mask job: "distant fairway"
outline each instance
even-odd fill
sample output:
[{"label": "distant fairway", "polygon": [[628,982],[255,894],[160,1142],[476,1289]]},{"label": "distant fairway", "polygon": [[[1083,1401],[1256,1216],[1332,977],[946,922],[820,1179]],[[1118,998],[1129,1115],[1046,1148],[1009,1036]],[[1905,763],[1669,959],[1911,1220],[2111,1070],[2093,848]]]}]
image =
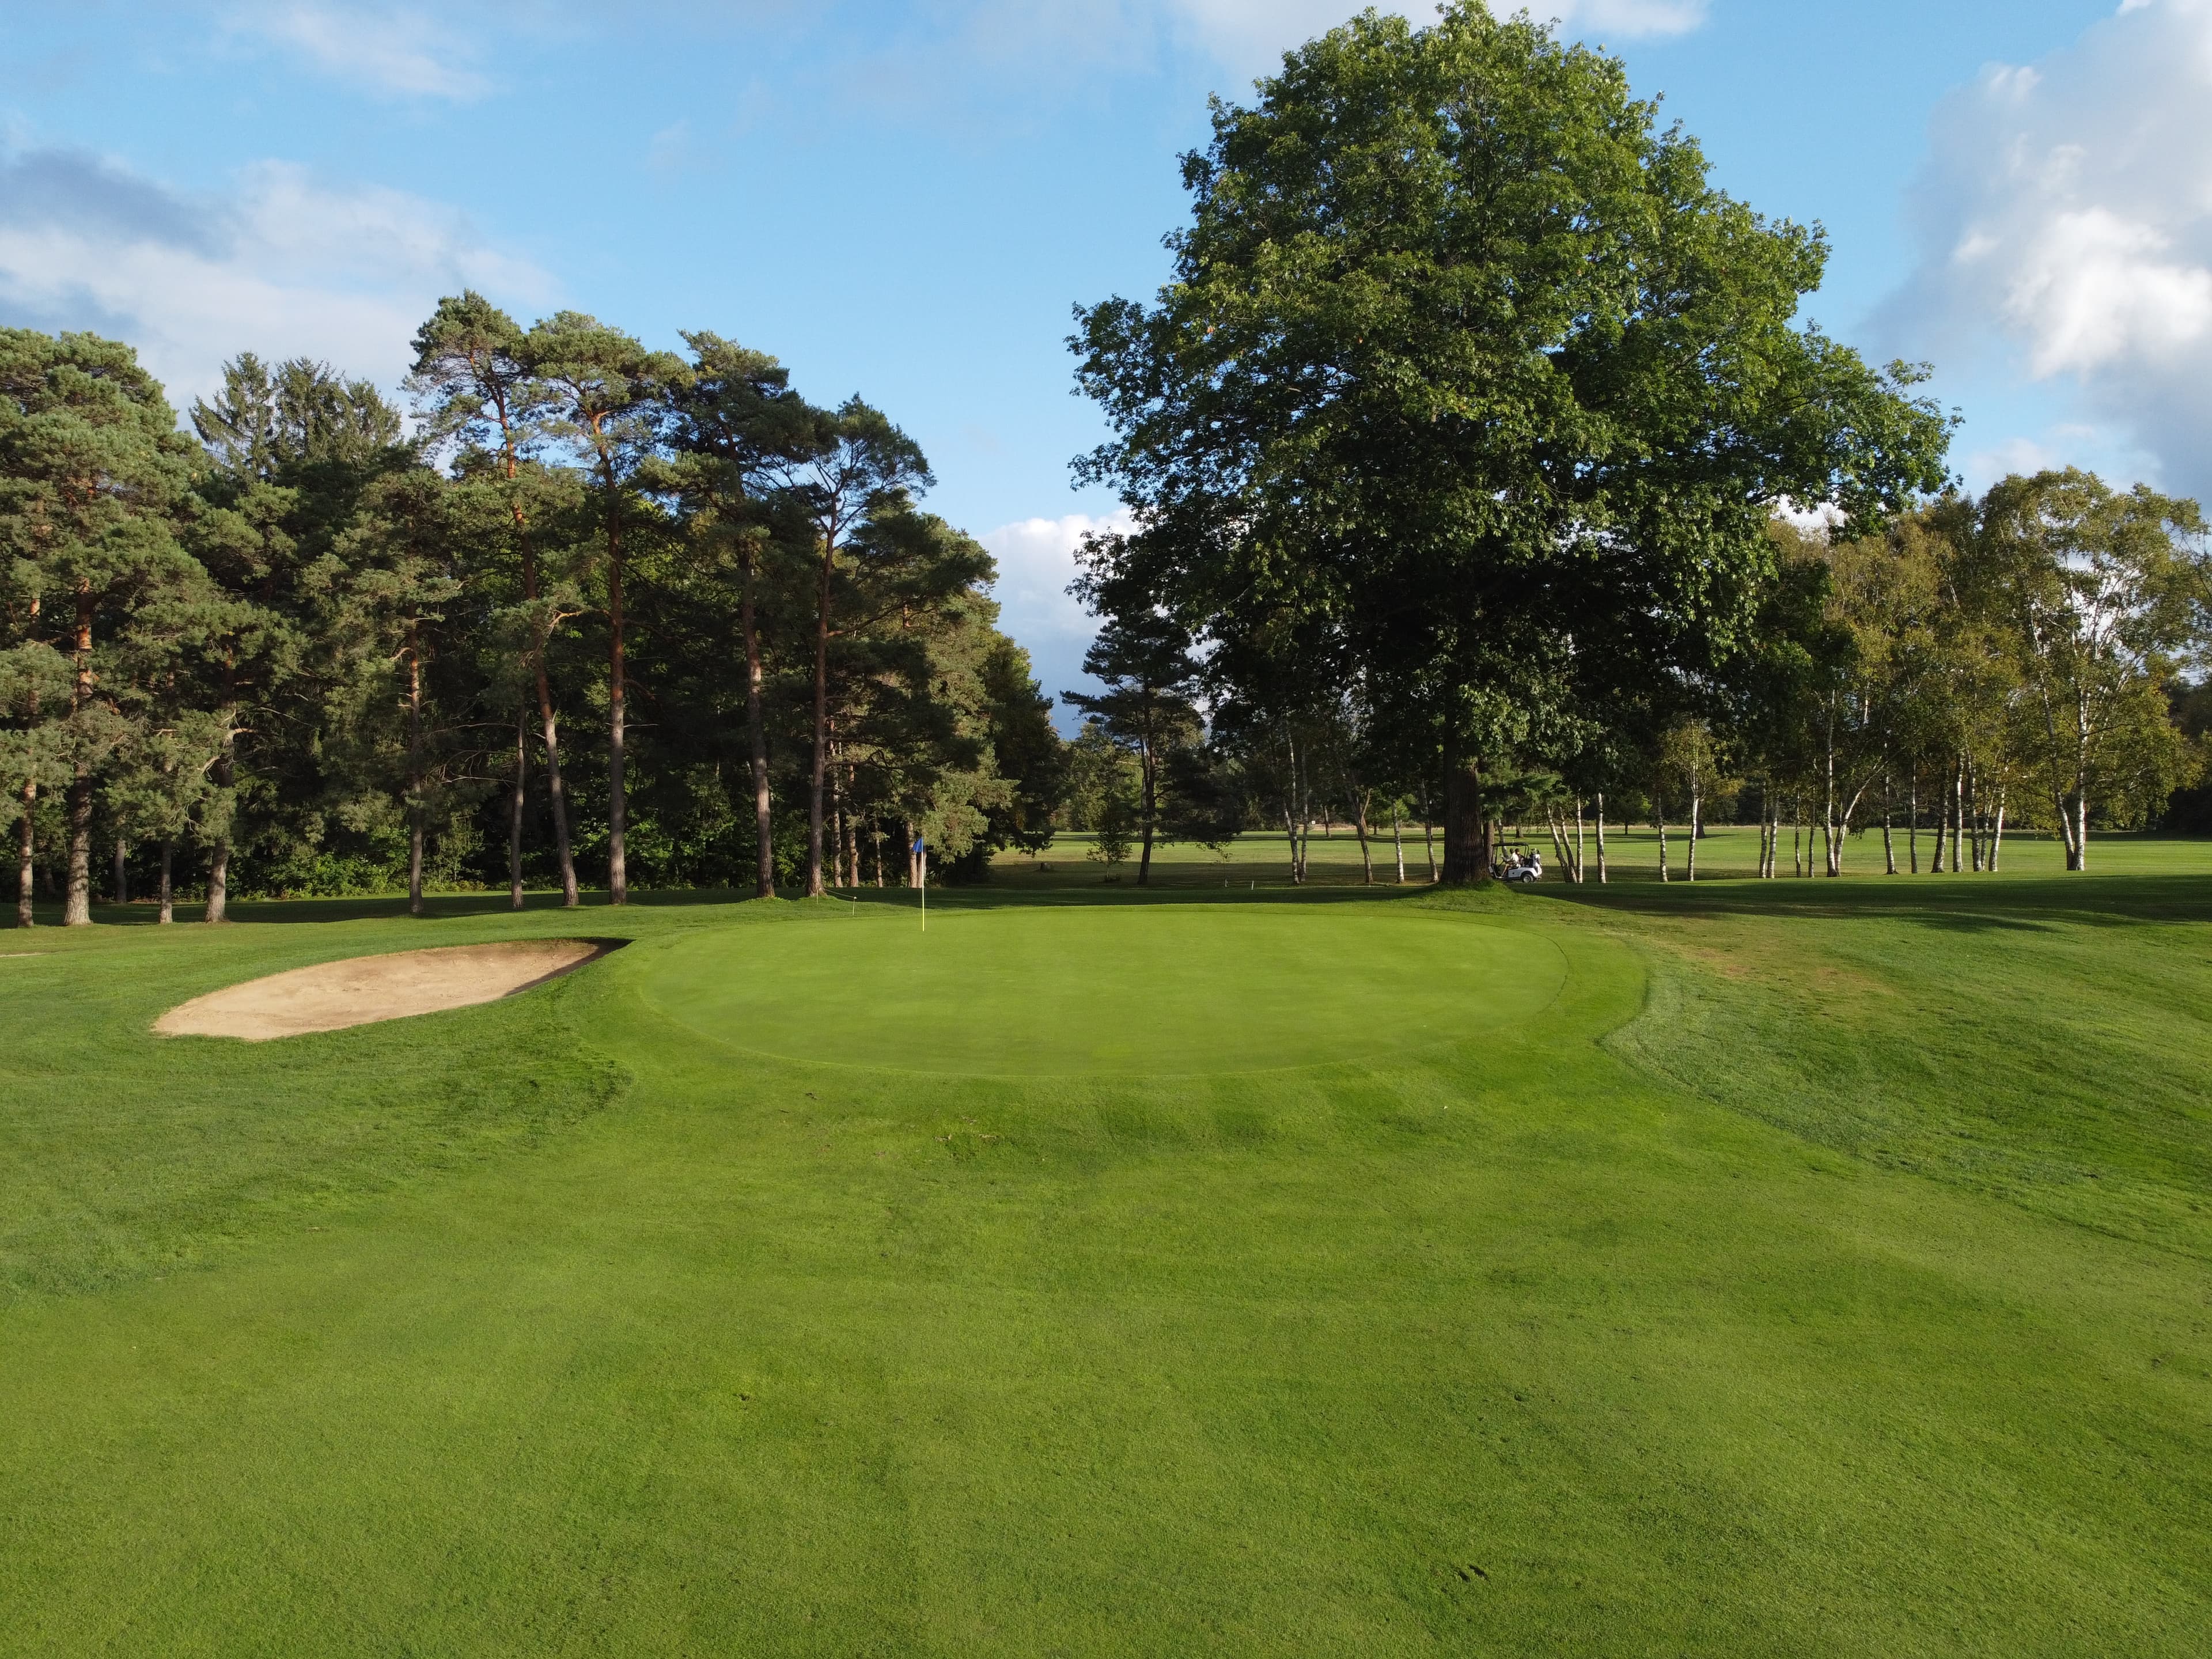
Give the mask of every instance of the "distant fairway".
[{"label": "distant fairway", "polygon": [[[1177,854],[1146,899],[1080,857],[933,900],[926,938],[907,893],[758,906],[665,896],[586,916],[451,898],[420,923],[380,902],[242,906],[239,926],[9,933],[0,968],[0,1655],[2201,1655],[2212,1617],[2212,890],[2201,845],[2140,842],[2124,874],[1682,884],[1464,895],[1224,887],[1220,860]],[[261,1044],[151,1034],[164,1008],[260,974],[423,945],[586,936],[634,945],[514,1000]]]},{"label": "distant fairway", "polygon": [[[1558,946],[1525,930],[1447,917],[1364,911],[1322,919],[1273,907],[1037,908],[942,912],[926,933],[913,911],[841,915],[836,911],[767,935],[750,927],[693,934],[659,953],[645,983],[652,1004],[687,1027],[734,1047],[794,1059],[979,1076],[1210,1073],[1357,1060],[1489,1035],[1539,1014],[1559,994],[1567,970]],[[849,1006],[853,1019],[823,1019],[829,1006]]]}]

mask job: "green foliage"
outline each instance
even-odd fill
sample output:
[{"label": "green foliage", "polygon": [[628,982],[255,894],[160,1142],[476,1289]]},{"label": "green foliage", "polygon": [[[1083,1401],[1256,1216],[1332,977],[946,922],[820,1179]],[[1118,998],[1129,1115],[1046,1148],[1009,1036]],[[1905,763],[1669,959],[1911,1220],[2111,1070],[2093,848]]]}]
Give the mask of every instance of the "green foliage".
[{"label": "green foliage", "polygon": [[1711,187],[1697,144],[1632,97],[1620,62],[1463,3],[1425,30],[1370,11],[1289,55],[1249,107],[1216,104],[1211,143],[1184,163],[1193,220],[1170,239],[1175,274],[1152,308],[1117,298],[1079,313],[1079,379],[1115,429],[1079,471],[1119,489],[1139,528],[1094,548],[1096,581],[1170,611],[1209,637],[1216,679],[1279,719],[1296,712],[1285,687],[1317,673],[1352,684],[1434,732],[1450,772],[1451,859],[1464,875],[1485,765],[1524,746],[1571,750],[1614,698],[1727,656],[1742,637],[1771,558],[1764,523],[1784,500],[1834,503],[1855,522],[1874,525],[1941,482],[1947,422],[1909,391],[1917,370],[1876,371],[1795,317],[1826,258],[1818,233],[1765,220]]},{"label": "green foliage", "polygon": [[[833,411],[807,404],[772,359],[702,331],[688,362],[576,313],[522,327],[473,292],[442,301],[415,337],[419,442],[372,386],[302,359],[270,367],[242,354],[192,416],[203,447],[185,440],[126,349],[86,337],[7,333],[0,366],[15,400],[0,425],[9,557],[0,614],[0,751],[10,821],[27,827],[27,870],[48,881],[62,836],[82,915],[93,823],[125,842],[140,879],[165,857],[219,919],[230,892],[354,893],[556,881],[574,898],[576,860],[651,884],[789,880],[792,803],[811,808],[818,752],[842,879],[858,879],[855,852],[924,826],[935,845],[979,876],[997,848],[1048,842],[1062,783],[1059,741],[1021,650],[998,630],[983,550],[911,499],[931,478],[915,446],[858,398]],[[69,496],[70,470],[111,483]],[[58,827],[49,791],[70,792]]]}]

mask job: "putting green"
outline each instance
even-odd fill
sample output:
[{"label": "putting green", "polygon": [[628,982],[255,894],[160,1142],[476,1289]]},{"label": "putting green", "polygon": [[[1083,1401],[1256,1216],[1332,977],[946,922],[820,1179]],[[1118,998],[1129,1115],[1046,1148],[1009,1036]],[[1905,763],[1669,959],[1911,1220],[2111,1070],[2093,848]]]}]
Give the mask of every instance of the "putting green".
[{"label": "putting green", "polygon": [[1119,907],[1000,909],[933,915],[925,934],[911,914],[834,912],[781,925],[720,928],[688,936],[638,966],[649,999],[672,1019],[731,1046],[793,1059],[969,1075],[1188,1074],[1316,1065],[1464,1040],[1538,1016],[1565,984],[1566,964],[1556,946],[1531,933],[1468,918],[1334,907]]}]

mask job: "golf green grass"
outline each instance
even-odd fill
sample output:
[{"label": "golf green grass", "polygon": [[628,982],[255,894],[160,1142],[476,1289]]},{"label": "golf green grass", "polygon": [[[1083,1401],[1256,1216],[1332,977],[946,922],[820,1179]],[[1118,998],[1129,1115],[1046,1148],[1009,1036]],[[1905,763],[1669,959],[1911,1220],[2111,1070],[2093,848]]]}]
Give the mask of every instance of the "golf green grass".
[{"label": "golf green grass", "polygon": [[[1616,886],[1470,896],[1219,887],[1249,859],[1169,860],[1184,884],[1146,901],[1076,857],[916,915],[896,892],[850,906],[672,902],[508,916],[463,899],[416,923],[379,904],[242,906],[238,926],[10,934],[0,975],[0,1654],[2203,1654],[2212,1608],[2212,893],[2197,844],[2136,844],[2130,874]],[[263,1045],[152,1036],[152,1018],[186,996],[284,967],[416,945],[579,933],[635,941],[580,973],[499,1004]]]},{"label": "golf green grass", "polygon": [[[1277,907],[955,909],[926,928],[916,914],[845,904],[812,926],[702,931],[672,946],[656,960],[647,985],[651,1005],[684,1026],[734,1048],[790,1059],[972,1076],[1193,1074],[1292,1067],[1380,1056],[1459,1041],[1535,1017],[1560,993],[1566,970],[1559,949],[1539,934],[1506,926],[1471,926],[1463,919],[1361,912],[1338,915],[1318,927],[1306,915]],[[850,1008],[854,1018],[822,1019],[831,1007]]]}]

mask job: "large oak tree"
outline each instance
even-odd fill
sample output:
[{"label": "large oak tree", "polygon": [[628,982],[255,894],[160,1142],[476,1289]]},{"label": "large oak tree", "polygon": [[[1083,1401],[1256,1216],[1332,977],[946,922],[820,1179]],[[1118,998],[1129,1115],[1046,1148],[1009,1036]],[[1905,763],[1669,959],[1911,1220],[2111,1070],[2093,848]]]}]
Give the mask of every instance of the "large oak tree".
[{"label": "large oak tree", "polygon": [[1151,306],[1116,298],[1079,312],[1079,380],[1114,428],[1078,474],[1116,486],[1137,518],[1136,533],[1098,544],[1094,579],[1178,616],[1208,643],[1218,673],[1264,680],[1267,640],[1297,640],[1302,665],[1348,681],[1437,733],[1445,776],[1448,879],[1478,879],[1488,866],[1483,770],[1523,744],[1558,746],[1621,688],[1729,651],[1772,556],[1764,524],[1778,502],[1832,503],[1853,522],[1878,520],[1941,481],[1945,421],[1905,391],[1911,372],[1879,373],[1795,316],[1819,282],[1826,249],[1819,232],[1765,219],[1711,186],[1698,144],[1632,95],[1618,60],[1460,3],[1425,30],[1370,12],[1289,55],[1249,107],[1216,104],[1211,143],[1183,162],[1194,218],[1170,239],[1174,276]]}]

